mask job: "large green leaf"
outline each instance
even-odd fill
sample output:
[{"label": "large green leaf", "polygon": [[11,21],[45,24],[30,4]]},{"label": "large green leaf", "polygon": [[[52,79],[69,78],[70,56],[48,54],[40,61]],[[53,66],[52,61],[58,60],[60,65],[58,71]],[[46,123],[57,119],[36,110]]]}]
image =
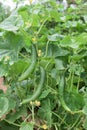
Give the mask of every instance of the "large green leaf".
[{"label": "large green leaf", "polygon": [[66,98],[64,98],[69,107],[72,111],[81,110],[83,109],[84,105],[84,101],[83,96],[79,93],[78,93],[74,87],[73,85],[73,89],[72,92],[64,94],[64,97]]},{"label": "large green leaf", "polygon": [[3,38],[0,39],[0,56],[1,60],[3,57],[7,57],[7,56],[11,59],[9,60],[15,61],[13,60],[17,60],[18,56],[18,53],[23,46],[24,42],[23,37],[19,34],[15,34],[11,32],[6,33],[3,37]]},{"label": "large green leaf", "polygon": [[77,44],[80,46],[82,46],[87,45],[87,33],[82,33],[77,36],[79,37],[75,37],[76,43]]},{"label": "large green leaf", "polygon": [[27,9],[28,8],[23,8],[19,9],[18,13],[21,15],[24,21],[24,22],[28,22],[29,16]]},{"label": "large green leaf", "polygon": [[7,110],[8,112],[9,103],[8,99],[5,97],[0,97],[0,119],[5,113],[6,115]]},{"label": "large green leaf", "polygon": [[9,67],[8,63],[3,62],[5,61],[0,61],[0,77],[5,76],[6,76],[8,71]]},{"label": "large green leaf", "polygon": [[7,31],[10,31],[15,32],[20,28],[21,28],[22,25],[23,27],[23,21],[20,15],[19,15],[15,13],[12,14],[1,23],[0,24],[0,29]]},{"label": "large green leaf", "polygon": [[7,116],[7,120],[11,121],[9,122],[14,122],[18,119],[23,116],[27,116],[27,111],[25,107],[22,107],[14,113],[9,113]]},{"label": "large green leaf", "polygon": [[[15,62],[15,63],[10,66],[9,71],[10,72],[8,72],[10,77],[13,78],[18,78],[19,75],[24,72],[27,67],[29,67],[29,61],[27,60],[26,62],[25,59],[21,60],[19,60]],[[27,61],[28,61],[28,62],[27,63]]]},{"label": "large green leaf", "polygon": [[8,111],[15,109],[16,103],[16,101],[10,97],[9,99],[8,97],[9,103]]},{"label": "large green leaf", "polygon": [[70,52],[66,49],[58,46],[54,44],[49,43],[48,48],[48,56],[53,57],[60,57],[67,56]]},{"label": "large green leaf", "polygon": [[43,100],[40,108],[38,112],[39,116],[43,119],[46,120],[49,126],[50,127],[51,127],[52,119],[52,113],[51,108],[51,104],[49,99],[45,99],[47,100]]},{"label": "large green leaf", "polygon": [[40,21],[39,12],[40,12],[39,8],[38,8],[34,6],[30,7],[32,6],[28,7],[26,5],[26,7],[19,9],[18,13],[19,11],[19,13],[22,17],[25,23],[26,25],[26,23],[30,25],[31,26],[35,27],[40,25]]},{"label": "large green leaf", "polygon": [[79,46],[76,42],[75,37],[71,36],[66,36],[61,42],[61,46],[68,48],[71,48],[75,50],[76,48],[77,50]]}]

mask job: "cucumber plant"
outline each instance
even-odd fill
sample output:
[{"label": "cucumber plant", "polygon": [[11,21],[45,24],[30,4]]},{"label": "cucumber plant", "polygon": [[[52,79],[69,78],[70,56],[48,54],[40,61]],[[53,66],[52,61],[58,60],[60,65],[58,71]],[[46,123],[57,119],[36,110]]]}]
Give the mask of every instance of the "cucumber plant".
[{"label": "cucumber plant", "polygon": [[[87,18],[86,11],[84,12],[83,6],[86,10],[86,3],[82,6],[77,4],[75,8],[69,5],[65,12],[61,3],[57,5],[56,0],[44,0],[34,5],[33,4],[32,0],[31,0],[31,4],[16,8],[12,12],[10,16],[0,23],[0,76],[5,78],[5,83],[7,87],[6,93],[0,90],[0,95],[1,99],[0,108],[1,117],[0,124],[0,128],[4,130],[3,122],[7,122],[7,124],[11,124],[17,126],[17,129],[22,130],[26,129],[27,130],[41,129],[54,130],[74,130],[87,129],[87,67]],[[31,64],[30,65],[26,60],[31,48],[31,55],[29,60]],[[26,64],[29,65],[27,69],[24,70]],[[6,126],[5,126],[7,130],[12,128]],[[2,108],[5,108],[5,111],[3,112]],[[7,99],[8,103],[5,103]],[[28,103],[32,101],[34,103]],[[16,130],[15,126],[12,130],[14,129]]]}]

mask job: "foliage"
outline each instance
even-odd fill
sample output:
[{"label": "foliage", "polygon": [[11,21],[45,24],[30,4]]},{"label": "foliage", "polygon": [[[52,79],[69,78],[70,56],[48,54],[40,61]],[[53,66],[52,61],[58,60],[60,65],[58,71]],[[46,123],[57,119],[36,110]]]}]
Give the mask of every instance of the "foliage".
[{"label": "foliage", "polygon": [[[35,5],[31,4],[13,10],[9,17],[5,18],[0,24],[0,76],[5,77],[5,85],[7,85],[7,89],[6,93],[0,90],[0,117],[1,119],[0,126],[2,130],[8,129],[31,130],[43,129],[54,130],[74,130],[87,129],[87,124],[86,126],[87,118],[87,57],[87,15],[84,10],[81,13],[81,8],[86,7],[86,4],[83,4],[83,6],[79,5],[75,8],[68,7],[67,10],[64,11],[62,6],[54,1],[48,0],[44,0]],[[27,71],[28,72],[27,76],[26,76],[19,81],[20,77]],[[32,51],[32,43],[35,47]],[[32,71],[29,69],[33,67]]]},{"label": "foliage", "polygon": [[4,7],[2,3],[0,1],[0,22],[1,22],[10,15],[10,11],[9,8]]}]

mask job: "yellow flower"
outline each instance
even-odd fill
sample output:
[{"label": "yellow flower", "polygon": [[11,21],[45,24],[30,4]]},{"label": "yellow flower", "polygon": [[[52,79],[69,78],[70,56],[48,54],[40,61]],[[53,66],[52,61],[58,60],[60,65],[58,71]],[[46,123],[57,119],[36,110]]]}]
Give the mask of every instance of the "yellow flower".
[{"label": "yellow flower", "polygon": [[7,61],[11,58],[8,56],[7,56],[5,57],[5,61]]},{"label": "yellow flower", "polygon": [[31,23],[27,22],[25,22],[26,27],[31,27]]},{"label": "yellow flower", "polygon": [[43,18],[45,15],[45,14],[41,14]]},{"label": "yellow flower", "polygon": [[37,41],[36,37],[33,37],[32,40],[32,42],[35,42],[33,43],[37,42]]},{"label": "yellow flower", "polygon": [[34,102],[32,101],[30,101],[30,105],[34,105]]},{"label": "yellow flower", "polygon": [[39,107],[41,103],[39,103],[41,102],[36,100],[35,103],[35,105]]},{"label": "yellow flower", "polygon": [[31,4],[33,0],[29,0],[29,1]]},{"label": "yellow flower", "polygon": [[42,55],[42,51],[40,50],[38,50],[38,56],[41,56]]},{"label": "yellow flower", "polygon": [[44,130],[46,130],[48,127],[45,123],[42,127]]}]

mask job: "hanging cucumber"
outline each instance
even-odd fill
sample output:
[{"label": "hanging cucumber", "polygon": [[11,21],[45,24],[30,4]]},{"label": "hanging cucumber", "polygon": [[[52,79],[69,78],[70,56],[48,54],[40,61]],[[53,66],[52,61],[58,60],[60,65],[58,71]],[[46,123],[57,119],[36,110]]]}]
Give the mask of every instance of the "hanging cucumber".
[{"label": "hanging cucumber", "polygon": [[72,113],[72,112],[68,106],[66,104],[64,100],[64,96],[63,98],[64,93],[65,81],[65,72],[62,72],[61,74],[59,86],[59,96],[62,107],[67,111],[71,113]]},{"label": "hanging cucumber", "polygon": [[28,78],[28,77],[33,71],[35,67],[37,59],[37,53],[36,48],[34,44],[32,44],[32,60],[31,64],[27,70],[25,70],[25,72],[19,77],[18,81],[23,81],[23,80]]},{"label": "hanging cucumber", "polygon": [[37,89],[30,98],[26,99],[25,99],[19,104],[21,105],[29,103],[31,101],[35,100],[41,93],[41,91],[43,87],[45,80],[45,71],[41,66],[40,68],[40,74],[41,72],[40,77],[40,81]]}]

